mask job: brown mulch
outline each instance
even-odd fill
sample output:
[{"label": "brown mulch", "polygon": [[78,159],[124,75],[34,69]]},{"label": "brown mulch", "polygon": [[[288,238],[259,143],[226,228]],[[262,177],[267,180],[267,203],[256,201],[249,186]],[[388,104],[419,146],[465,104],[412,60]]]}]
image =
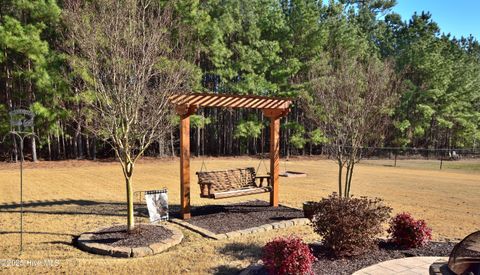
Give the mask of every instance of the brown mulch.
[{"label": "brown mulch", "polygon": [[105,244],[117,247],[121,246],[132,247],[140,247],[149,245],[171,237],[174,233],[172,231],[164,227],[155,225],[139,224],[131,232],[127,232],[127,225],[122,225],[114,226],[94,233],[92,239],[93,240],[99,243]]},{"label": "brown mulch", "polygon": [[[359,256],[347,258],[333,258],[328,254],[328,250],[320,244],[312,244],[310,246],[314,255],[318,260],[314,263],[313,268],[314,274],[319,275],[342,274],[351,274],[359,270],[374,264],[389,260],[408,257],[423,256],[431,256],[448,257],[455,244],[451,242],[431,242],[423,247],[403,250],[391,244],[384,241],[379,241],[378,248],[365,254]],[[264,275],[268,274],[267,270],[264,267],[249,275]]]},{"label": "brown mulch", "polygon": [[259,226],[271,223],[298,218],[303,218],[303,211],[285,206],[271,207],[268,202],[259,200],[242,203],[223,205],[209,205],[196,207],[192,209],[192,218],[185,221],[191,224],[205,229],[216,234],[220,234]]}]

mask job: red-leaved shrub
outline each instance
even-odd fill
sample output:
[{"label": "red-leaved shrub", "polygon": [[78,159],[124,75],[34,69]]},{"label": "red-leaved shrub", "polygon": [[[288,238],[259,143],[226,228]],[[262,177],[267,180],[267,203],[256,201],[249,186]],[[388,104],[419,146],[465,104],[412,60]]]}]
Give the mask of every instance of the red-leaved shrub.
[{"label": "red-leaved shrub", "polygon": [[293,236],[287,237],[278,237],[267,243],[264,247],[262,253],[262,260],[270,275],[280,275],[289,274],[293,275],[298,274],[313,274],[312,265],[316,259],[311,252],[310,248],[300,238]]},{"label": "red-leaved shrub", "polygon": [[429,228],[424,220],[416,220],[412,217],[410,213],[400,213],[391,219],[390,224],[390,228],[387,230],[391,237],[391,241],[397,245],[405,249],[419,247],[424,245],[428,243],[431,239],[431,234],[432,230]]},{"label": "red-leaved shrub", "polygon": [[315,214],[312,221],[312,225],[315,232],[321,236],[323,245],[328,249],[332,255],[338,257],[353,256],[365,253],[374,247],[376,243],[376,236],[384,231],[382,224],[388,221],[392,209],[384,204],[382,199],[377,198],[357,197],[340,197],[335,193],[317,203]]}]

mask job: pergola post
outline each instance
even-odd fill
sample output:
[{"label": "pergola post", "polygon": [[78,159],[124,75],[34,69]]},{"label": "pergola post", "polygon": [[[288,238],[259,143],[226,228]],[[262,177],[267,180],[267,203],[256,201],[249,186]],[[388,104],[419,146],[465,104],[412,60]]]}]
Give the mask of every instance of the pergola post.
[{"label": "pergola post", "polygon": [[193,106],[177,106],[176,111],[180,118],[180,186],[180,193],[181,215],[181,219],[188,219],[191,217],[190,208],[190,115],[196,111],[197,107]]},{"label": "pergola post", "polygon": [[270,179],[272,187],[272,191],[270,193],[270,205],[274,207],[278,207],[279,203],[279,177],[280,155],[280,121],[281,117],[287,114],[289,110],[277,109],[264,109],[263,114],[270,119]]},{"label": "pergola post", "polygon": [[180,176],[181,186],[180,191],[181,211],[181,215],[182,219],[189,219],[191,215],[190,212],[190,116],[181,116],[180,135]]},{"label": "pergola post", "polygon": [[279,202],[278,193],[279,195],[279,163],[280,155],[279,151],[280,147],[279,139],[280,127],[280,118],[271,117],[270,120],[270,171],[271,175],[272,192],[270,192],[270,205],[276,207],[278,206]]}]

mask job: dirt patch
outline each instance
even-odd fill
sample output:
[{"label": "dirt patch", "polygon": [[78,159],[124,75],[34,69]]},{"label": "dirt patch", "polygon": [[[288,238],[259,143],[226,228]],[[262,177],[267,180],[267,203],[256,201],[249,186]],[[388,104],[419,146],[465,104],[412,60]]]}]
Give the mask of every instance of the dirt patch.
[{"label": "dirt patch", "polygon": [[127,233],[127,229],[126,225],[121,225],[115,226],[93,233],[91,240],[102,244],[106,244],[110,246],[118,247],[122,246],[129,247],[136,247],[149,246],[149,245],[169,238],[173,235],[172,231],[166,228],[161,226],[141,224],[142,225],[137,225],[135,229]]},{"label": "dirt patch", "polygon": [[[402,250],[390,244],[383,241],[380,241],[377,249],[363,255],[349,258],[337,259],[329,257],[326,249],[318,244],[310,245],[314,254],[318,259],[313,265],[314,274],[320,275],[329,274],[351,274],[359,270],[374,264],[389,260],[407,257],[422,256],[434,256],[445,257],[449,255],[455,244],[451,242],[431,242],[427,245],[423,247],[414,249]],[[254,273],[249,273],[249,275],[260,275],[269,274],[265,268],[257,269]]]},{"label": "dirt patch", "polygon": [[189,223],[207,230],[216,234],[220,234],[259,226],[280,221],[303,218],[303,211],[285,206],[271,207],[268,202],[258,200],[240,203],[225,205],[210,205],[197,207],[192,209],[192,218],[186,221]]}]

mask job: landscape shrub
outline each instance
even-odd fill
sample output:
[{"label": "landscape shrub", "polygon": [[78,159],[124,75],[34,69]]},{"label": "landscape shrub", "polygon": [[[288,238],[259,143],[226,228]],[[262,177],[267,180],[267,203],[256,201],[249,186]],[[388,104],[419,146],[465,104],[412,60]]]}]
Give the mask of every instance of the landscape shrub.
[{"label": "landscape shrub", "polygon": [[332,256],[341,257],[358,255],[364,253],[374,247],[375,243],[375,237],[383,231],[382,224],[387,221],[390,216],[392,209],[384,204],[382,199],[362,197],[358,198],[352,197],[347,198],[343,197],[339,197],[335,192],[328,197],[323,199],[319,203],[312,221],[312,225],[315,232],[321,236],[323,245],[331,252]]},{"label": "landscape shrub", "polygon": [[316,259],[311,252],[310,248],[300,238],[293,236],[287,237],[278,237],[267,243],[264,247],[262,253],[262,260],[270,275],[280,275],[289,274],[293,275],[298,274],[313,274],[312,265]]},{"label": "landscape shrub", "polygon": [[398,214],[390,220],[390,225],[388,232],[391,237],[391,241],[400,247],[405,249],[414,248],[418,247],[423,246],[428,243],[431,239],[431,234],[432,230],[429,228],[424,220],[415,220],[410,213],[404,213],[406,212]]}]

